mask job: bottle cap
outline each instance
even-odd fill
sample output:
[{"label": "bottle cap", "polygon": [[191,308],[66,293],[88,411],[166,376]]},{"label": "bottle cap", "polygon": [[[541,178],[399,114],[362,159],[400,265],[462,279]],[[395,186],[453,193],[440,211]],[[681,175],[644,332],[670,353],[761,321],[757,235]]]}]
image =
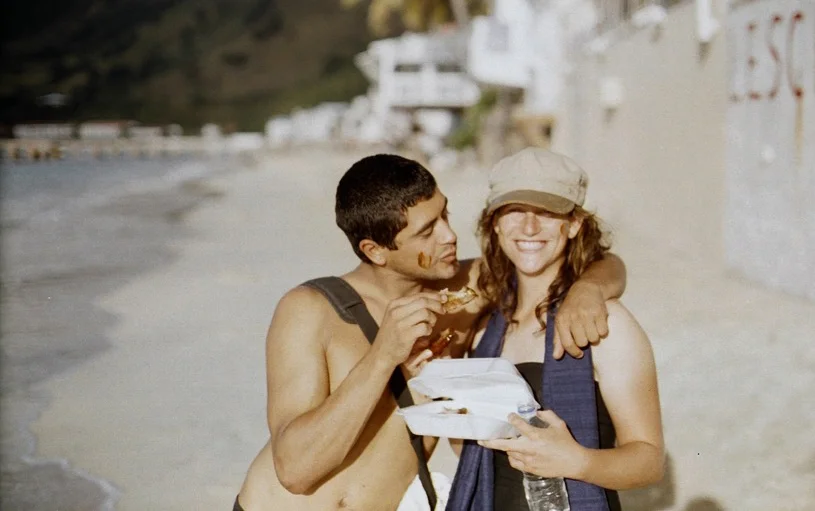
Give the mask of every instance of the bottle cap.
[{"label": "bottle cap", "polygon": [[519,403],[517,407],[517,413],[522,416],[534,415],[537,409],[537,405],[530,403]]}]

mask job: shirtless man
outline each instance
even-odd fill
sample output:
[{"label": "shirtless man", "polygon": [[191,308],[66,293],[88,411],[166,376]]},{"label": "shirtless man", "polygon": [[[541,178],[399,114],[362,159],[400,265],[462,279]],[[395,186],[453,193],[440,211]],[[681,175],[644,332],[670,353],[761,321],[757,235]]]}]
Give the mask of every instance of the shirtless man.
[{"label": "shirtless man", "polygon": [[[251,465],[234,507],[245,511],[332,510],[379,511],[395,510],[417,472],[417,460],[403,419],[395,413],[396,403],[387,386],[392,372],[400,366],[408,377],[432,356],[431,350],[414,350],[415,343],[437,338],[442,331],[455,330],[458,339],[448,349],[460,351],[486,304],[476,299],[459,311],[445,315],[439,289],[457,290],[466,284],[475,289],[478,264],[456,260],[456,237],[447,220],[447,199],[437,187],[433,176],[417,162],[393,155],[375,155],[356,162],[341,179],[336,192],[336,223],[346,234],[362,263],[341,277],[357,291],[380,328],[373,344],[369,344],[358,325],[345,323],[319,291],[301,286],[288,291],[279,301],[266,337],[269,440]],[[604,299],[622,294],[626,273],[621,261],[613,256],[595,264],[561,309],[563,317],[578,319],[561,325],[563,334],[573,329],[580,344],[606,333]],[[579,352],[567,333],[561,340]],[[431,452],[436,439],[425,439],[426,448]]]}]

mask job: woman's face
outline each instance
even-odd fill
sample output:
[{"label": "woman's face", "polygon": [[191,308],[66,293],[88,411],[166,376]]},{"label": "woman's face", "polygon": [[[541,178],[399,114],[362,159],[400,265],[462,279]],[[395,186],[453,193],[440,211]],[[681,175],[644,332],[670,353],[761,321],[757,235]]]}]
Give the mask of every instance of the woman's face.
[{"label": "woman's face", "polygon": [[577,234],[582,222],[573,215],[559,215],[531,206],[517,204],[506,206],[499,211],[494,227],[501,248],[520,273],[530,275],[538,275],[562,260],[568,239],[574,238]]}]

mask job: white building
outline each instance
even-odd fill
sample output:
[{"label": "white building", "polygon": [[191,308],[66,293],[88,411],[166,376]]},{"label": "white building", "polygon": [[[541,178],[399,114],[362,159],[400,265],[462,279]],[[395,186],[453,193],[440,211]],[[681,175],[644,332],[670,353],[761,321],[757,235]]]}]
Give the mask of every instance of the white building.
[{"label": "white building", "polygon": [[298,110],[291,114],[292,132],[292,139],[298,142],[327,142],[335,138],[339,131],[340,122],[344,113],[348,107],[346,103],[332,102],[325,102],[311,108]]},{"label": "white building", "polygon": [[480,96],[480,90],[464,70],[466,39],[462,33],[455,31],[440,31],[428,34],[407,33],[399,37],[375,41],[370,44],[367,50],[356,57],[356,63],[372,84],[372,97],[374,113],[382,115],[394,108],[462,108],[475,104]]},{"label": "white building", "polygon": [[339,129],[339,136],[342,141],[349,143],[365,143],[363,126],[367,119],[372,118],[371,99],[365,95],[361,95],[356,97],[351,101],[340,120]]},{"label": "white building", "polygon": [[213,141],[220,140],[222,137],[222,131],[219,125],[212,123],[205,123],[201,128],[200,132],[202,138],[206,140]]},{"label": "white building", "polygon": [[332,141],[341,137],[342,125],[346,112],[349,108],[348,104],[340,102],[325,102],[311,108],[297,109],[288,116],[278,116],[268,120],[265,127],[265,134],[268,144],[273,147],[279,147],[291,144],[308,143],[323,143]]},{"label": "white building", "polygon": [[74,133],[74,126],[71,124],[55,123],[34,123],[30,124],[21,124],[13,126],[12,131],[15,138],[59,140],[63,140],[72,138]]},{"label": "white building", "polygon": [[230,153],[240,153],[258,151],[264,147],[266,141],[264,135],[260,133],[248,132],[238,132],[230,134],[223,139],[223,148]]},{"label": "white building", "polygon": [[265,131],[266,140],[269,145],[273,147],[278,147],[286,145],[290,143],[292,139],[292,120],[287,116],[278,116],[268,120],[266,123],[264,133]]},{"label": "white building", "polygon": [[[466,60],[466,34],[453,30],[442,30],[427,34],[406,33],[399,37],[375,41],[370,44],[367,50],[356,57],[356,64],[372,83],[367,95],[370,109],[370,118],[356,122],[361,131],[358,137],[371,141],[397,142],[404,140],[412,134],[415,128],[422,129],[415,116],[416,112],[439,111],[423,118],[447,117],[437,127],[445,126],[452,127],[456,111],[473,105],[480,99],[480,89],[464,68]],[[424,133],[424,150],[434,151],[441,146],[441,135]]]},{"label": "white building", "polygon": [[597,18],[592,0],[559,0],[544,2],[533,0],[495,0],[492,15],[477,17],[473,20],[468,46],[467,70],[480,84],[512,88],[523,92],[522,103],[514,114],[514,120],[530,144],[547,146],[559,111],[562,105],[566,76],[571,68],[568,51],[572,39],[592,29]]},{"label": "white building", "polygon": [[120,121],[91,121],[80,124],[78,128],[78,135],[80,139],[87,140],[109,140],[123,137],[128,134],[128,130],[136,124],[134,121]]},{"label": "white building", "polygon": [[152,139],[164,137],[164,129],[160,126],[133,126],[129,128],[129,137],[136,139]]}]

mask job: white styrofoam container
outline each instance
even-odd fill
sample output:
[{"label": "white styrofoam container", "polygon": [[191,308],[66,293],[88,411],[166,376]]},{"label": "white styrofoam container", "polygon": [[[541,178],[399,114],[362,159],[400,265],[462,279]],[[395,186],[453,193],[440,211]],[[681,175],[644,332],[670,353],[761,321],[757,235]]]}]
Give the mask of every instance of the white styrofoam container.
[{"label": "white styrofoam container", "polygon": [[[435,401],[398,410],[413,434],[451,438],[483,440],[518,436],[517,430],[506,420],[509,414],[516,411],[519,403],[533,403],[539,407],[529,386],[511,362],[501,358],[476,358],[472,359],[439,359],[429,362],[418,376],[408,381],[409,389],[433,398],[448,398],[452,400]],[[467,408],[467,414],[442,414],[445,408]]]}]

